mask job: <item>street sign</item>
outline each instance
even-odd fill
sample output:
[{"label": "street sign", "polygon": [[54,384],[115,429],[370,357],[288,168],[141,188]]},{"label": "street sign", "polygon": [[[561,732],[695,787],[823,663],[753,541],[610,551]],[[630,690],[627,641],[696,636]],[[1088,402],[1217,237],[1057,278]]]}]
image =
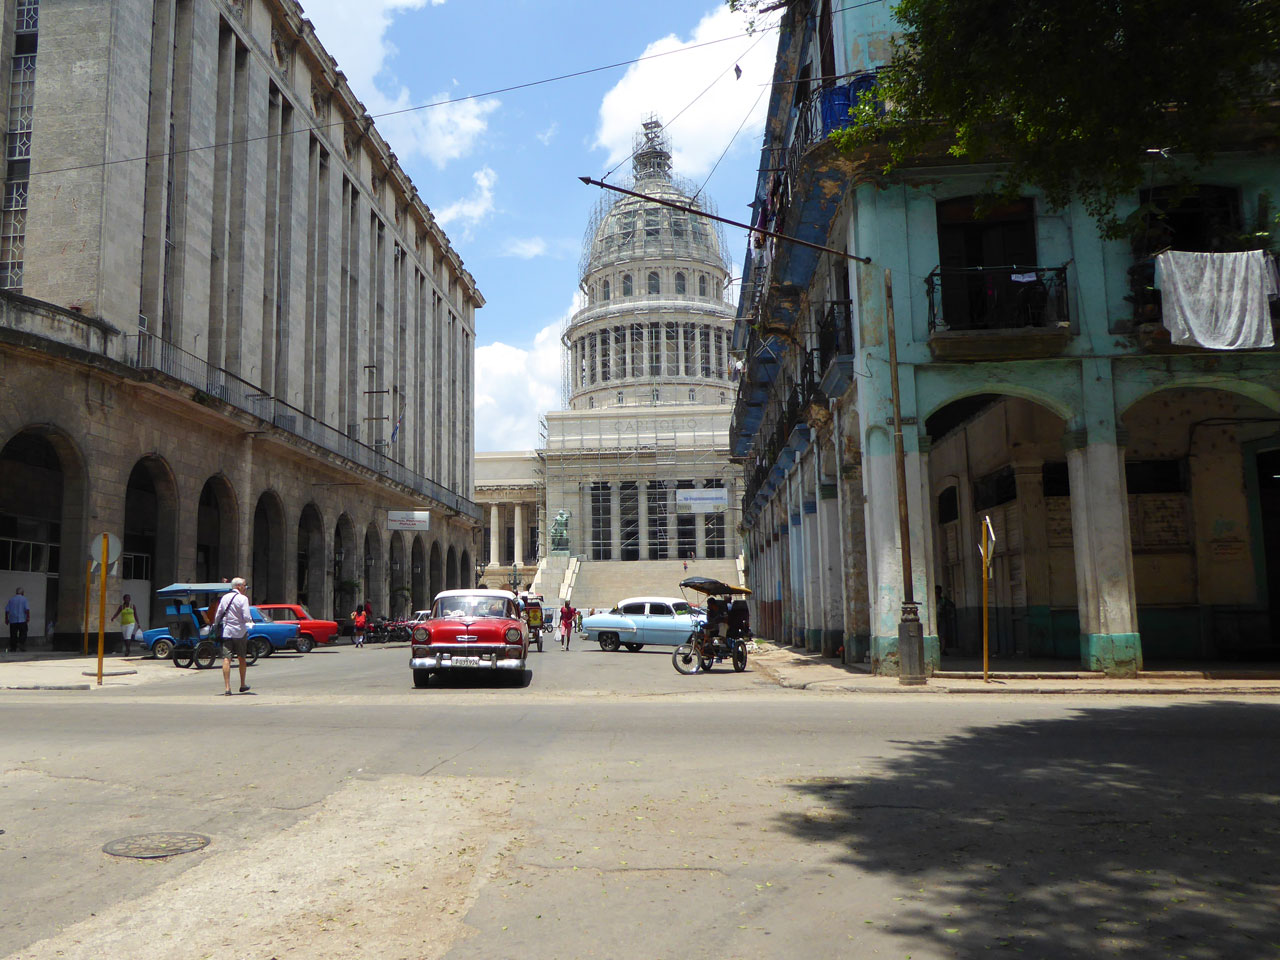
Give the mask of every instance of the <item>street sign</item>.
[{"label": "street sign", "polygon": [[430,529],[430,511],[388,511],[387,530],[426,531]]},{"label": "street sign", "polygon": [[119,557],[122,550],[121,540],[109,532],[90,538],[89,558],[97,564],[103,563],[104,559],[102,555],[105,538],[107,555],[104,561],[108,564],[113,564]]}]

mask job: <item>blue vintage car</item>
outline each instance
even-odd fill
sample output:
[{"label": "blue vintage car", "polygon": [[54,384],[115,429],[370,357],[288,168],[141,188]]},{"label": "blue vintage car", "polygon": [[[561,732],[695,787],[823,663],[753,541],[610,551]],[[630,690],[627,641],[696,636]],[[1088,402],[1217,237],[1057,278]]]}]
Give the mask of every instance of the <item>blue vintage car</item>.
[{"label": "blue vintage car", "polygon": [[[222,596],[232,588],[228,583],[176,583],[156,591],[157,596],[165,601],[164,617],[165,625],[145,631],[142,637],[144,649],[159,659],[170,659],[175,648],[191,648],[208,633],[206,610],[217,605]],[[253,624],[248,634],[249,650],[257,656],[265,656],[276,650],[296,647],[298,636],[297,624],[274,623],[255,607],[250,607]]]},{"label": "blue vintage car", "polygon": [[582,625],[588,640],[598,642],[605,651],[616,651],[621,646],[632,652],[638,651],[645,645],[666,646],[673,647],[688,641],[698,622],[688,602],[682,598],[660,597],[636,597],[622,600],[612,612],[593,615],[584,619]]}]

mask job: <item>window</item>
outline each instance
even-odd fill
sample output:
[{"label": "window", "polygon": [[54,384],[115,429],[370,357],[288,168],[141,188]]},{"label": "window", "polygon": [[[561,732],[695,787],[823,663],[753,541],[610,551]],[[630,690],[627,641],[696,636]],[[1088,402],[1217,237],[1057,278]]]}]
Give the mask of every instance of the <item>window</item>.
[{"label": "window", "polygon": [[696,391],[693,387],[688,390],[688,398],[690,402],[696,402]]},{"label": "window", "polygon": [[1027,271],[1011,271],[1012,266],[1023,268],[1037,266],[1034,200],[1022,198],[980,209],[974,196],[938,202],[936,210],[941,278],[941,315],[947,327],[954,330],[1003,329],[1028,325],[1028,318],[1043,317],[1044,284],[1027,281]]},{"label": "window", "polygon": [[645,224],[645,233],[646,239],[658,239],[660,235],[660,214],[658,210],[654,209],[647,209],[644,216]]},{"label": "window", "polygon": [[611,287],[609,279],[602,282],[602,300],[607,301],[611,299]]},{"label": "window", "polygon": [[658,271],[649,271],[647,279],[647,287],[649,295],[656,295],[661,293],[660,277]]},{"label": "window", "polygon": [[619,612],[623,615],[645,615],[645,603],[641,602],[639,603],[628,603],[621,606]]},{"label": "window", "polygon": [[671,227],[673,239],[678,240],[684,240],[687,232],[685,215],[681,213],[673,213],[671,220]]},{"label": "window", "polygon": [[594,303],[596,300],[596,288],[594,284],[591,284],[588,289],[588,303]]},{"label": "window", "polygon": [[1134,242],[1136,255],[1141,259],[1153,257],[1158,251],[1170,248],[1182,251],[1209,252],[1234,249],[1229,240],[1243,231],[1240,191],[1236,188],[1200,184],[1189,187],[1164,186],[1141,190],[1139,194],[1140,204],[1154,208],[1144,220],[1144,229]]},{"label": "window", "polygon": [[625,405],[624,392],[618,391],[616,395],[616,403],[618,406]]},{"label": "window", "polygon": [[1188,489],[1184,460],[1126,460],[1125,467],[1127,492],[1132,495],[1185,493]]},{"label": "window", "polygon": [[649,616],[664,617],[670,617],[674,616],[671,606],[665,603],[650,603],[648,612]]},{"label": "window", "polygon": [[1016,483],[1012,466],[1007,466],[975,481],[973,485],[973,506],[975,511],[986,510],[1016,500]]},{"label": "window", "polygon": [[593,409],[595,404],[594,397],[588,397],[588,408]]},{"label": "window", "polygon": [[675,276],[675,294],[686,294],[687,288],[686,275],[682,272],[677,272]]},{"label": "window", "polygon": [[719,403],[724,405],[727,401],[727,395],[725,391],[719,391]]},{"label": "window", "polygon": [[706,297],[708,290],[707,277],[704,275],[699,275],[699,296]]},{"label": "window", "polygon": [[621,295],[625,297],[633,295],[633,282],[631,274],[624,274],[622,278],[622,288]]},{"label": "window", "polygon": [[956,521],[959,517],[958,488],[952,485],[940,493],[937,498],[937,507],[938,521],[940,525]]},{"label": "window", "polygon": [[652,391],[651,395],[653,403],[658,403],[660,399],[660,393],[659,389],[655,387]]}]

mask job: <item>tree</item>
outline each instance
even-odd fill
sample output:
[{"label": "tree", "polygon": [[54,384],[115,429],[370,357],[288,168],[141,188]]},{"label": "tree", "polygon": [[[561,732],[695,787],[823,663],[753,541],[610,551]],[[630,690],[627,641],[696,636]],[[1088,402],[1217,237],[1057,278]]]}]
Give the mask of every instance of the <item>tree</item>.
[{"label": "tree", "polygon": [[992,189],[1009,195],[1026,186],[1038,187],[1056,208],[1077,197],[1110,236],[1125,232],[1112,211],[1118,198],[1134,195],[1163,155],[1189,155],[1194,166],[1204,165],[1241,121],[1274,140],[1277,133],[1280,1],[1270,0],[900,0],[894,13],[902,27],[890,64],[879,74],[877,90],[863,95],[855,110],[855,125],[833,136],[842,148],[853,151],[877,144],[887,151],[886,173],[901,168],[941,141],[950,154],[972,162],[998,160],[1007,163]]}]

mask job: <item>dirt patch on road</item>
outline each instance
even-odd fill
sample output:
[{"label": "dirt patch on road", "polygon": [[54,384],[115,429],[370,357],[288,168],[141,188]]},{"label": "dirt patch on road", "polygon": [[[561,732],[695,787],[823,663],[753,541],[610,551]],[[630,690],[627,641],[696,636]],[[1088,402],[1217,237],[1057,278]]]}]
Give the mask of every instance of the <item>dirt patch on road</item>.
[{"label": "dirt patch on road", "polygon": [[[469,930],[462,921],[481,888],[502,870],[505,854],[522,839],[511,819],[514,784],[489,778],[391,777],[350,782],[327,798],[313,815],[257,844],[215,837],[194,867],[153,892],[144,903],[124,902],[11,955],[12,960],[94,960],[106,956],[144,960],[214,958],[301,960],[374,956],[391,960],[428,960],[441,957]],[[123,860],[121,869],[148,870],[148,861]]]}]

